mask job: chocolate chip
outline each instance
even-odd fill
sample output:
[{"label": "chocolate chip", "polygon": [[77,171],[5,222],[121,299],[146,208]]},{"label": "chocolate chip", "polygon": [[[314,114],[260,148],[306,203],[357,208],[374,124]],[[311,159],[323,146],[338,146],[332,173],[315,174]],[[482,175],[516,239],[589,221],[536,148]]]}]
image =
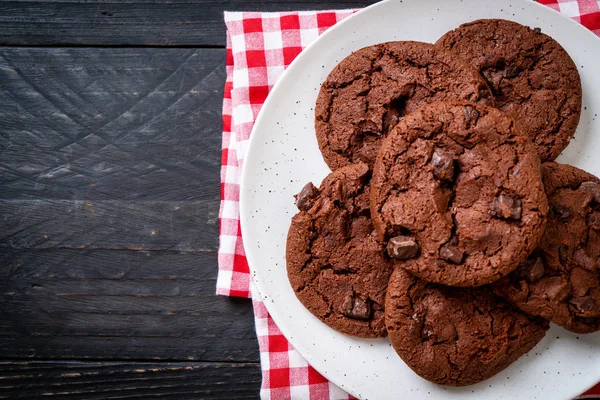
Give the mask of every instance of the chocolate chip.
[{"label": "chocolate chip", "polygon": [[595,182],[584,182],[580,185],[579,189],[592,194],[593,198],[596,203],[600,203],[600,184],[599,184]]},{"label": "chocolate chip", "polygon": [[571,207],[560,205],[555,205],[552,210],[555,217],[563,221],[567,220],[573,215],[573,211]]},{"label": "chocolate chip", "polygon": [[545,272],[545,268],[541,257],[535,257],[527,260],[519,269],[519,273],[521,277],[525,279],[529,282],[534,282],[538,280],[544,276]]},{"label": "chocolate chip", "polygon": [[442,149],[436,148],[432,156],[431,162],[433,166],[433,172],[435,176],[439,179],[443,180],[452,181],[454,176],[455,168],[454,166],[455,162],[453,155],[449,152]]},{"label": "chocolate chip", "polygon": [[559,261],[564,267],[567,263],[568,259],[568,247],[566,246],[560,246],[558,250]]},{"label": "chocolate chip", "polygon": [[559,302],[563,302],[570,297],[570,284],[567,278],[563,276],[556,276],[552,277],[548,277],[539,283],[541,286],[540,288],[543,292],[546,297],[554,301]]},{"label": "chocolate chip", "polygon": [[463,111],[465,122],[468,124],[475,124],[478,120],[480,115],[479,112],[472,106],[468,105],[464,107]]},{"label": "chocolate chip", "polygon": [[501,218],[509,219],[510,218],[518,220],[521,219],[522,213],[522,203],[520,199],[514,199],[508,196],[504,195],[500,195],[494,199],[491,207],[491,211],[492,215]]},{"label": "chocolate chip", "polygon": [[538,34],[542,33],[541,32],[541,28],[537,27],[533,29],[534,32]]},{"label": "chocolate chip", "polygon": [[456,264],[460,264],[462,261],[464,256],[464,252],[460,250],[456,246],[452,245],[446,245],[439,250],[439,256],[443,259],[449,262]]},{"label": "chocolate chip", "polygon": [[596,265],[593,259],[587,255],[587,254],[584,249],[579,249],[574,253],[573,258],[576,263],[580,266],[590,271],[594,271],[596,269]]},{"label": "chocolate chip", "polygon": [[519,69],[513,64],[509,64],[504,71],[504,77],[509,78],[514,78],[518,76],[519,74]]},{"label": "chocolate chip", "polygon": [[342,306],[342,314],[347,317],[350,318],[362,320],[368,320],[371,315],[371,307],[370,303],[368,299],[363,299],[353,294],[348,294],[346,297]]},{"label": "chocolate chip", "polygon": [[596,307],[594,300],[589,296],[585,296],[583,297],[575,297],[570,299],[569,302],[570,303],[575,306],[580,313],[583,313],[591,311]]},{"label": "chocolate chip", "polygon": [[600,214],[596,213],[593,213],[588,215],[587,219],[587,223],[589,227],[597,231],[600,231]]},{"label": "chocolate chip", "polygon": [[296,204],[297,208],[301,211],[305,211],[309,210],[312,206],[314,202],[314,198],[319,194],[318,189],[310,182],[305,185],[302,189],[296,196]]},{"label": "chocolate chip", "polygon": [[412,237],[404,236],[397,236],[390,239],[387,245],[387,251],[389,256],[394,259],[399,260],[404,260],[408,259],[413,258],[417,255],[419,248],[418,244]]},{"label": "chocolate chip", "polygon": [[478,88],[479,100],[478,102],[481,104],[490,105],[489,103],[491,103],[491,98],[490,91],[487,86],[479,89]]},{"label": "chocolate chip", "polygon": [[423,328],[421,332],[421,337],[428,339],[434,335],[434,332],[432,327],[428,324],[424,324]]}]

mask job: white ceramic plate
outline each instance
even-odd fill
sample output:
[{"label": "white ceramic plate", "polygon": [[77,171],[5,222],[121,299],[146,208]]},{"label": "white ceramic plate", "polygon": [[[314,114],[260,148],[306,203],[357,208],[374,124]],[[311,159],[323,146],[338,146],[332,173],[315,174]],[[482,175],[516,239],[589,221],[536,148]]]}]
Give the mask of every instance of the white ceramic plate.
[{"label": "white ceramic plate", "polygon": [[245,249],[257,288],[275,322],[296,349],[323,375],[355,396],[366,399],[447,399],[451,398],[560,399],[573,398],[600,380],[600,334],[576,335],[554,326],[535,349],[495,377],[476,385],[464,388],[446,388],[429,383],[416,375],[402,362],[386,339],[370,340],[350,338],[331,329],[310,314],[296,298],[286,276],[285,261],[286,237],[291,218],[296,212],[293,197],[309,180],[317,184],[330,172],[319,151],[313,127],[314,105],[320,85],[336,64],[353,51],[368,45],[393,40],[436,41],[441,35],[465,22],[481,18],[503,18],[541,29],[563,45],[577,64],[582,78],[584,107],[575,139],[559,160],[600,175],[600,100],[600,39],[575,22],[546,7],[527,0],[388,0],[374,5],[350,17],[329,30],[301,54],[286,71],[270,94],[257,119],[245,161],[241,191],[241,220]]}]

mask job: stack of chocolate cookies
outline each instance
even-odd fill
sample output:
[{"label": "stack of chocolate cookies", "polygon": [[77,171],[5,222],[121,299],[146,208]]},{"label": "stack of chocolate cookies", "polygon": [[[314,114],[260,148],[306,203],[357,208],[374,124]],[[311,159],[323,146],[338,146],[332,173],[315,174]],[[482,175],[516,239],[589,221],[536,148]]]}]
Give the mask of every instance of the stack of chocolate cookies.
[{"label": "stack of chocolate cookies", "polygon": [[369,338],[388,336],[398,355],[419,375],[434,383],[456,386],[473,384],[493,376],[534,347],[545,336],[550,321],[578,334],[600,331],[600,179],[574,167],[553,162],[575,134],[581,110],[581,85],[578,70],[562,46],[541,31],[504,20],[477,20],[447,33],[434,44],[415,42],[390,42],[359,49],[336,66],[322,85],[316,105],[315,131],[323,157],[333,171],[318,188],[309,182],[295,198],[299,212],[292,220],[287,241],[287,272],[294,292],[307,309],[329,326],[347,335]]}]

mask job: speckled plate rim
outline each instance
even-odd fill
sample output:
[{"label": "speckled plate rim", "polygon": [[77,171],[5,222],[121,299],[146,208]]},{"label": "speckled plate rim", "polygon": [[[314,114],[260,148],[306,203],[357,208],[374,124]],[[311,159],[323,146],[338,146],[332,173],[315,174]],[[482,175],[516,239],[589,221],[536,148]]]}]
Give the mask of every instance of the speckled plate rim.
[{"label": "speckled plate rim", "polygon": [[254,283],[254,295],[258,294],[281,331],[306,360],[327,378],[358,398],[383,399],[401,396],[417,399],[502,397],[514,399],[571,399],[600,380],[600,334],[578,336],[553,326],[546,337],[536,348],[498,375],[479,384],[464,388],[451,388],[434,385],[419,378],[397,357],[386,339],[366,340],[347,337],[327,327],[309,313],[296,299],[285,274],[285,238],[291,217],[295,212],[292,196],[308,181],[319,182],[330,172],[322,159],[314,136],[313,109],[319,85],[335,65],[352,51],[371,44],[392,40],[417,40],[433,42],[446,31],[462,23],[481,18],[506,18],[531,26],[539,26],[563,45],[574,59],[582,76],[584,108],[576,136],[559,161],[572,164],[599,175],[600,162],[593,152],[600,149],[600,120],[593,110],[600,110],[600,79],[595,79],[591,69],[600,63],[600,40],[591,32],[574,21],[547,7],[528,0],[386,0],[361,10],[328,30],[298,56],[275,85],[257,118],[247,150],[237,149],[245,157],[240,194],[240,217],[245,249]]}]

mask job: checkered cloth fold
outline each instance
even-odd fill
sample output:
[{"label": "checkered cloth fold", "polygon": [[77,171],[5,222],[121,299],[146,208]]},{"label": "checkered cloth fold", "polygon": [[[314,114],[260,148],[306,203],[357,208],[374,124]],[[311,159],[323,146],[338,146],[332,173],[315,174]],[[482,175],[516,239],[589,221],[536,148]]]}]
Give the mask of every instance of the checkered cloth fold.
[{"label": "checkered cloth fold", "polygon": [[[220,231],[220,245],[218,255],[219,272],[217,282],[217,294],[226,296],[251,297],[252,287],[251,277],[243,246],[239,216],[239,201],[241,170],[253,124],[270,90],[286,68],[301,51],[327,29],[354,12],[354,10],[335,10],[331,11],[308,11],[273,13],[249,12],[226,12],[224,16],[227,29],[226,81],[224,94],[221,184]],[[310,366],[290,344],[272,320],[258,296],[253,300],[257,336],[259,343],[263,379],[260,393],[262,399],[348,399],[352,397],[326,379]],[[542,3],[576,20],[600,36],[600,0],[538,0]],[[580,398],[600,398],[600,384],[584,394]]]}]

